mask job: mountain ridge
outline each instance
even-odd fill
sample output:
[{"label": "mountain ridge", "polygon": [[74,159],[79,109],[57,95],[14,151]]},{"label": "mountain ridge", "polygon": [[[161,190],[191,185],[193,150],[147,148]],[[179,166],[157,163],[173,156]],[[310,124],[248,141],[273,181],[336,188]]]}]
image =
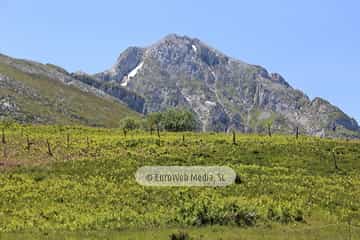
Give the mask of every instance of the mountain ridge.
[{"label": "mountain ridge", "polygon": [[[357,121],[348,116],[339,108],[320,98],[311,99],[301,91],[294,88],[278,73],[270,73],[262,66],[247,63],[229,56],[195,38],[170,34],[147,47],[129,47],[120,54],[115,64],[109,69],[91,76],[102,82],[111,82],[136,93],[144,98],[144,107],[141,112],[145,113],[164,110],[169,107],[181,106],[191,109],[196,115],[201,123],[201,129],[205,131],[228,131],[235,129],[244,132],[266,132],[266,126],[270,121],[274,131],[282,133],[293,133],[298,126],[304,134],[323,136],[358,136],[360,131]],[[338,128],[337,134],[333,130],[335,124]],[[135,68],[137,73],[132,72]]]},{"label": "mountain ridge", "polygon": [[[357,121],[326,100],[318,97],[311,99],[300,90],[293,88],[280,73],[269,73],[266,68],[231,57],[196,38],[174,34],[170,34],[146,47],[129,47],[124,50],[109,69],[95,74],[88,74],[84,72],[77,72],[71,73],[56,65],[39,63],[31,60],[17,59],[0,54],[0,82],[3,86],[0,95],[0,109],[3,115],[6,109],[16,106],[9,101],[9,92],[17,91],[23,87],[14,83],[31,84],[30,88],[35,87],[43,91],[40,85],[41,79],[45,85],[53,82],[65,92],[70,91],[68,87],[74,88],[81,97],[85,93],[90,94],[95,101],[100,101],[97,106],[108,106],[109,102],[114,102],[109,109],[114,108],[118,114],[116,120],[111,120],[111,111],[104,113],[108,122],[112,122],[111,127],[120,119],[121,111],[130,116],[135,116],[132,111],[142,114],[165,110],[171,107],[183,107],[193,111],[199,122],[199,130],[206,131],[228,131],[235,130],[247,133],[267,133],[269,126],[274,133],[292,134],[298,129],[303,134],[318,136],[351,137],[360,138],[360,129]],[[52,111],[61,111],[57,105],[61,97],[46,105],[48,119]],[[85,119],[76,119],[80,123],[89,124],[89,119],[93,119],[90,124],[96,124],[95,119],[103,117],[89,112]],[[36,101],[42,101],[42,94],[47,94],[46,90],[38,94],[40,96],[31,96],[30,100],[40,106]],[[78,106],[76,111],[80,111],[80,105],[76,102],[72,103]],[[71,116],[78,118],[79,112]],[[64,112],[62,118],[67,118]],[[46,117],[42,122],[47,122]],[[90,98],[86,101],[92,102]]]}]

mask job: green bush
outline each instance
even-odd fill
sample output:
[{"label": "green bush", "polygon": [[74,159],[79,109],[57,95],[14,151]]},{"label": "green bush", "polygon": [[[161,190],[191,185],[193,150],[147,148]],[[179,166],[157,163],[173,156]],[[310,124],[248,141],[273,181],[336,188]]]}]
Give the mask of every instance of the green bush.
[{"label": "green bush", "polygon": [[181,131],[192,131],[196,129],[197,128],[197,124],[195,116],[191,111],[185,109],[175,108],[171,108],[162,113],[161,114],[161,124],[166,131],[180,132]]},{"label": "green bush", "polygon": [[161,128],[161,126],[162,114],[159,112],[155,112],[153,113],[149,113],[146,118],[146,128],[152,132],[154,130]]},{"label": "green bush", "polygon": [[185,109],[179,108],[171,108],[163,112],[156,112],[148,114],[146,118],[146,129],[150,130],[151,132],[155,130],[164,130],[173,132],[188,131],[192,131],[197,129],[198,123],[194,114],[190,111]]},{"label": "green bush", "polygon": [[131,117],[127,117],[121,120],[120,126],[123,130],[130,131],[138,129],[140,129],[141,125],[141,122],[137,119]]},{"label": "green bush", "polygon": [[172,233],[169,237],[170,240],[189,240],[191,239],[188,233],[181,231],[180,232],[174,233]]}]

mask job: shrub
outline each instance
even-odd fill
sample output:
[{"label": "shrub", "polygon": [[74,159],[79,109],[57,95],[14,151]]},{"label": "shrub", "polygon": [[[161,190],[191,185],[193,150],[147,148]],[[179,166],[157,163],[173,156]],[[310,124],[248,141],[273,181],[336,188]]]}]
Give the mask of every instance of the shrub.
[{"label": "shrub", "polygon": [[162,114],[159,112],[155,112],[147,115],[146,120],[146,127],[151,133],[155,130],[159,130],[161,126],[161,124]]},{"label": "shrub", "polygon": [[139,121],[136,119],[131,117],[127,117],[125,118],[121,121],[120,125],[123,130],[128,131],[139,129],[141,125]]},{"label": "shrub", "polygon": [[169,236],[170,240],[190,240],[190,237],[188,233],[181,231],[177,233],[173,233]]},{"label": "shrub", "polygon": [[175,108],[171,108],[161,114],[161,122],[165,130],[170,131],[178,132],[181,131],[191,131],[195,130],[197,126],[197,122],[195,117],[193,113],[191,111],[184,109]]}]

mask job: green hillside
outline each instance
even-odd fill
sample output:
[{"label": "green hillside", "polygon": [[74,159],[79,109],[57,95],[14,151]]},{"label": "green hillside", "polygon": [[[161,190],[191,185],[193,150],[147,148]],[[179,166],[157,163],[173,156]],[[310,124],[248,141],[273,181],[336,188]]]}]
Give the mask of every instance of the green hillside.
[{"label": "green hillside", "polygon": [[83,90],[77,86],[68,85],[63,83],[59,79],[67,78],[71,79],[63,69],[50,65],[45,65],[21,60],[17,60],[2,56],[0,56],[0,106],[1,108],[0,115],[5,116],[9,116],[17,121],[29,123],[64,124],[83,124],[95,126],[102,126],[113,127],[118,126],[119,120],[126,116],[139,116],[134,111],[130,110],[125,106],[111,97],[100,97],[89,91]]},{"label": "green hillside", "polygon": [[[360,226],[360,190],[360,142],[307,137],[279,136],[237,135],[233,145],[232,135],[206,133],[173,133],[161,132],[159,137],[143,132],[130,132],[125,138],[120,129],[107,129],[51,126],[35,127],[18,126],[6,132],[7,144],[1,144],[0,181],[0,232],[36,232],[47,235],[57,231],[56,237],[61,232],[76,231],[79,236],[86,231],[106,232],[110,240],[113,232],[125,238],[125,232],[135,239],[169,239],[168,235],[180,228],[198,239],[234,239],[234,233],[244,234],[249,239],[309,239],[318,231],[305,229],[320,228],[317,239],[328,239],[330,232],[333,239],[340,239],[348,233],[348,222],[354,234],[360,234],[356,229]],[[202,165],[206,166],[223,165],[232,167],[238,175],[236,184],[225,187],[142,187],[135,182],[134,174],[138,168],[145,165],[178,165],[185,166]],[[144,230],[149,231],[145,236],[137,238],[136,233],[141,235]],[[336,226],[337,231],[332,228],[321,230],[325,226]],[[260,238],[269,234],[280,238]],[[32,144],[29,148],[27,136]]]}]

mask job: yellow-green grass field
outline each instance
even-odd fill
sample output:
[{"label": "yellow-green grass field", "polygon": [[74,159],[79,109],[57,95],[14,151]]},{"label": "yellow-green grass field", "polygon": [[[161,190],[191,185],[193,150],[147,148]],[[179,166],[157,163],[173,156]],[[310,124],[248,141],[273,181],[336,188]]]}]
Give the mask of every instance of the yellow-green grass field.
[{"label": "yellow-green grass field", "polygon": [[[91,128],[78,126],[16,126],[5,131],[5,143],[0,143],[0,239],[17,239],[25,237],[60,239],[169,239],[172,233],[178,240],[182,231],[187,239],[350,239],[359,239],[360,213],[360,141],[355,140],[325,139],[301,136],[297,139],[293,136],[275,135],[271,137],[265,136],[237,134],[235,143],[231,134],[219,133],[177,133],[161,132],[159,137],[146,132],[132,131],[125,137],[120,129]],[[223,165],[232,167],[238,175],[236,184],[225,187],[145,187],[137,184],[134,174],[138,168],[146,165],[176,165],[187,166],[202,165],[206,166]]]}]

